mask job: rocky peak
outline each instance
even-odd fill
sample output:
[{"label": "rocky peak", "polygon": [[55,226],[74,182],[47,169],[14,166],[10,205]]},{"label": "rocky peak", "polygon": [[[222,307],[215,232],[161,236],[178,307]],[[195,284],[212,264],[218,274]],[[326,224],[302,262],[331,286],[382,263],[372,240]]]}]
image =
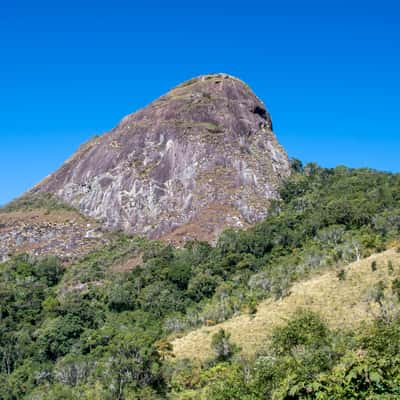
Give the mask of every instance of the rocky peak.
[{"label": "rocky peak", "polygon": [[33,189],[32,193],[45,192],[54,194],[65,202],[79,209],[84,215],[102,220],[106,227],[144,235],[154,238],[162,237],[177,241],[193,238],[211,240],[224,228],[229,226],[240,227],[256,222],[267,214],[270,200],[277,197],[277,188],[282,179],[289,175],[289,164],[285,152],[278,143],[272,129],[271,117],[261,101],[244,82],[223,73],[197,77],[181,84],[146,107],[125,117],[113,130],[88,142],[57,171]]}]

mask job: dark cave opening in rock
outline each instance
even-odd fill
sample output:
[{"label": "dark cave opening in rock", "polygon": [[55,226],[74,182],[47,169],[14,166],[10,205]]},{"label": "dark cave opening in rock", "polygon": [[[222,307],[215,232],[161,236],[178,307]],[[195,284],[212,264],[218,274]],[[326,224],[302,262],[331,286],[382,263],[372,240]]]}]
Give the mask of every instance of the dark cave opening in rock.
[{"label": "dark cave opening in rock", "polygon": [[256,105],[252,111],[253,113],[258,115],[262,118],[266,120],[267,118],[267,112],[264,108],[257,106]]}]

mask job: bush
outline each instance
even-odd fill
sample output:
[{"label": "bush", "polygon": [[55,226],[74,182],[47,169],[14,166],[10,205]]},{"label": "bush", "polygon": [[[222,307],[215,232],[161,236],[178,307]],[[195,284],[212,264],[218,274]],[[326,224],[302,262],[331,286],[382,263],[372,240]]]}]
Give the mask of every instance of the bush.
[{"label": "bush", "polygon": [[299,310],[295,312],[295,317],[288,322],[285,326],[276,328],[273,333],[272,338],[272,349],[279,355],[291,354],[293,349],[299,346],[307,346],[316,347],[328,344],[330,332],[325,322],[321,319],[319,315],[307,310]]},{"label": "bush", "polygon": [[231,343],[230,339],[231,335],[221,328],[217,333],[212,336],[212,341],[211,346],[215,354],[216,361],[226,361],[230,359],[239,349],[235,344]]}]

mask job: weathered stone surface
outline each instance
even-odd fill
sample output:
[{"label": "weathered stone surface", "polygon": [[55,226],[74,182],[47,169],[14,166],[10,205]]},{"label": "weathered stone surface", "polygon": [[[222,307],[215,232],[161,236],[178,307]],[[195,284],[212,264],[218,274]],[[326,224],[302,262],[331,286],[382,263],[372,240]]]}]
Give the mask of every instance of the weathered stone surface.
[{"label": "weathered stone surface", "polygon": [[30,211],[0,213],[0,263],[8,260],[11,255],[22,253],[27,253],[36,256],[40,256],[50,254],[55,254],[64,259],[69,259],[82,256],[88,253],[92,250],[109,242],[106,234],[101,231],[101,227],[94,221],[90,221],[84,218],[75,211],[58,211],[50,212],[43,210],[32,210]]},{"label": "weathered stone surface", "polygon": [[172,240],[184,240],[194,237],[211,240],[226,226],[247,226],[266,216],[270,199],[277,198],[277,187],[281,180],[289,174],[289,165],[287,157],[272,131],[271,118],[264,105],[242,81],[224,74],[198,77],[180,85],[145,108],[124,118],[112,131],[93,139],[84,146],[56,172],[34,188],[32,192],[48,192],[56,195],[65,202],[79,209],[83,214],[103,221],[106,227],[146,235],[153,238],[166,237]]}]

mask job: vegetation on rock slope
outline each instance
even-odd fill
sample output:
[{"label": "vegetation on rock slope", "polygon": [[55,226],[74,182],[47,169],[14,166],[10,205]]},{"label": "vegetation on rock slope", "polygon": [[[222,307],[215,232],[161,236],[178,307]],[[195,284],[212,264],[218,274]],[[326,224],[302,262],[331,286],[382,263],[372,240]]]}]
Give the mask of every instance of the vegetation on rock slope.
[{"label": "vegetation on rock slope", "polygon": [[6,213],[24,211],[28,211],[40,209],[48,212],[65,210],[68,211],[76,211],[74,208],[62,202],[53,195],[49,193],[44,193],[32,194],[28,193],[14,200],[3,207],[0,207],[0,213]]},{"label": "vegetation on rock slope", "polygon": [[113,236],[113,233],[104,232],[99,222],[84,216],[75,209],[61,201],[53,195],[43,193],[41,194],[26,194],[10,203],[4,207],[0,208],[0,262],[8,260],[12,254],[18,254],[24,252],[31,255],[40,256],[51,254],[56,254],[63,259],[69,260],[78,258],[109,242]]},{"label": "vegetation on rock slope", "polygon": [[[213,352],[211,344],[213,336],[222,329],[230,334],[233,342],[240,346],[243,356],[252,357],[264,349],[269,343],[272,333],[276,327],[283,325],[295,315],[298,310],[305,309],[310,310],[324,317],[325,322],[333,329],[357,329],[364,323],[373,321],[384,310],[389,316],[395,316],[397,312],[397,305],[390,290],[393,281],[400,272],[400,255],[394,248],[355,262],[343,268],[334,268],[293,285],[288,296],[280,300],[268,299],[261,302],[253,313],[243,313],[217,325],[201,327],[187,334],[172,341],[175,357],[180,359],[187,358],[203,362],[212,356]],[[386,298],[382,305],[385,309],[381,309],[375,298],[376,291],[379,285],[383,285]],[[376,269],[370,266],[376,264]]]},{"label": "vegetation on rock slope", "polygon": [[[368,170],[353,170],[343,167],[324,169],[312,164],[304,166],[295,161],[292,166],[294,172],[281,191],[282,201],[274,204],[270,216],[248,231],[225,231],[214,248],[203,242],[188,242],[182,250],[157,242],[123,236],[108,246],[81,259],[66,267],[53,257],[35,259],[21,254],[0,266],[0,399],[8,399],[217,399],[324,399],[397,398],[400,377],[398,299],[400,283],[399,268],[394,259],[384,266],[371,260],[371,274],[385,268],[385,279],[375,280],[368,298],[374,305],[375,319],[361,331],[327,324],[315,311],[301,311],[285,324],[275,327],[259,353],[248,356],[238,348],[229,332],[217,331],[211,342],[214,355],[202,363],[173,357],[173,349],[169,339],[205,324],[214,325],[244,313],[257,316],[257,308],[264,299],[287,300],[294,283],[325,271],[332,280],[345,282],[353,277],[343,266],[392,246],[400,237],[400,176]],[[132,266],[122,271],[114,266],[122,264]],[[129,264],[131,258],[141,262]]]}]

